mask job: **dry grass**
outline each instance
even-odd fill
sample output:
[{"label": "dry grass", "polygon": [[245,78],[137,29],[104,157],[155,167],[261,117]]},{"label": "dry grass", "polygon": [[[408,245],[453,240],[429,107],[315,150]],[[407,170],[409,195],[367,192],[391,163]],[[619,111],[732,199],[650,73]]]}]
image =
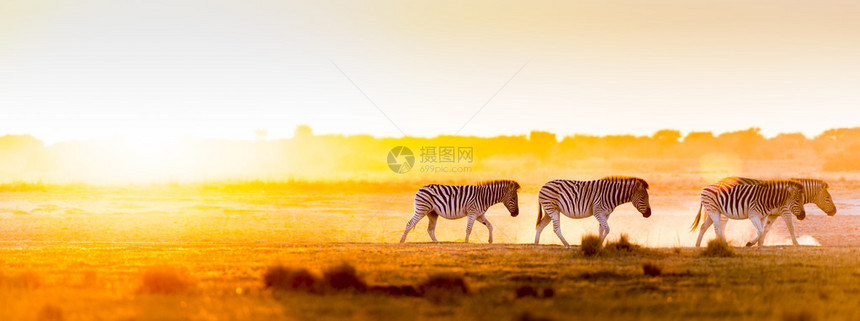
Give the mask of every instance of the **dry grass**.
[{"label": "dry grass", "polygon": [[591,234],[583,236],[581,243],[581,251],[584,256],[589,257],[599,254],[603,247],[601,239],[598,236]]},{"label": "dry grass", "polygon": [[280,265],[269,267],[263,276],[264,286],[270,288],[277,290],[282,290],[303,291],[313,293],[318,291],[320,286],[320,280],[315,276],[305,269],[290,269]]},{"label": "dry grass", "polygon": [[359,293],[362,293],[366,291],[368,287],[364,280],[361,279],[357,274],[355,267],[345,263],[343,263],[325,271],[323,278],[326,288],[333,291],[347,291]]},{"label": "dry grass", "polygon": [[16,288],[22,288],[33,289],[38,288],[42,284],[41,277],[36,273],[32,271],[28,270],[20,273],[16,275],[5,275],[0,272],[0,286],[4,286]]},{"label": "dry grass", "polygon": [[37,317],[37,321],[64,321],[64,316],[62,310],[58,307],[53,305],[44,305],[40,310]]},{"label": "dry grass", "polygon": [[[63,194],[49,189],[45,192],[0,194],[5,202],[0,213],[0,320],[66,319],[71,320],[428,320],[565,320],[571,317],[598,320],[860,320],[860,310],[853,302],[860,301],[860,260],[857,234],[833,233],[832,226],[855,226],[859,215],[813,216],[797,228],[807,232],[813,226],[831,227],[813,235],[831,239],[821,244],[849,244],[841,247],[774,247],[732,249],[739,254],[732,257],[706,257],[691,247],[696,233],[669,235],[677,216],[662,213],[644,221],[631,206],[619,207],[612,229],[630,234],[628,241],[611,240],[599,254],[585,258],[578,250],[555,245],[503,244],[530,242],[535,230],[528,217],[511,218],[500,205],[487,212],[495,227],[495,244],[427,243],[395,244],[411,211],[414,192],[363,194],[359,203],[355,195],[272,191],[266,183],[226,193],[167,188],[155,194],[101,191]],[[691,211],[680,204],[701,187],[696,179],[681,178],[679,184],[655,179],[652,203],[670,211],[680,209],[686,222]],[[443,242],[462,238],[464,221],[440,220],[437,235]],[[598,228],[594,220],[567,220],[562,226],[569,239]],[[445,285],[435,286],[435,294],[425,295],[420,287],[434,275],[450,276]],[[534,204],[540,183],[525,183],[520,204]],[[143,270],[167,262],[176,267],[145,281]],[[849,194],[836,195],[854,185],[834,181],[835,198],[852,198]],[[647,276],[643,262],[654,264],[662,270],[658,278]],[[424,220],[409,240],[427,241]],[[485,241],[486,230],[479,225],[472,237]],[[274,269],[270,262],[289,262],[286,269]],[[342,262],[350,262],[352,269],[337,269]],[[517,289],[525,286],[524,296],[517,300]],[[331,291],[329,283],[348,290]],[[546,243],[559,243],[552,235]],[[808,225],[818,219],[826,224]],[[15,215],[17,209],[31,215]],[[653,248],[654,244],[676,248]]]},{"label": "dry grass", "polygon": [[656,264],[652,262],[645,262],[642,264],[642,268],[644,275],[651,276],[651,277],[660,276],[662,273],[662,269]]},{"label": "dry grass", "polygon": [[[4,263],[4,280],[31,271],[41,279],[39,287],[0,286],[0,320],[37,320],[45,305],[69,320],[294,320],[384,319],[388,321],[423,319],[475,319],[512,320],[530,311],[531,315],[523,318],[563,320],[575,315],[594,320],[654,320],[677,319],[716,320],[816,320],[822,316],[795,311],[800,306],[827,312],[828,319],[856,320],[860,313],[855,305],[846,304],[860,299],[857,248],[849,247],[822,247],[736,249],[741,255],[727,258],[690,255],[694,249],[684,249],[686,254],[676,255],[672,249],[648,249],[632,255],[601,255],[585,258],[559,246],[455,244],[338,244],[275,245],[247,244],[214,245],[154,244],[117,249],[112,245],[45,246],[36,251],[0,248]],[[142,282],[153,288],[176,289],[181,273],[156,269],[154,281],[142,281],[139,267],[165,261],[187,269],[188,276],[199,280],[189,285],[194,291],[158,291],[159,295],[137,295]],[[281,295],[265,288],[302,289],[313,283],[326,288],[325,275],[343,291],[312,292],[297,290]],[[89,271],[96,271],[98,279],[81,288],[81,281]],[[660,268],[659,278],[647,275],[645,262]],[[272,261],[288,262],[299,269],[267,266]],[[366,292],[355,291],[356,284],[366,284]],[[752,291],[760,300],[747,300]],[[340,265],[347,260],[351,267]]]},{"label": "dry grass", "polygon": [[141,277],[141,283],[139,289],[140,293],[161,294],[172,294],[183,293],[190,290],[194,286],[195,282],[191,276],[184,270],[178,268],[165,266],[157,266],[148,268],[144,271]]},{"label": "dry grass", "polygon": [[736,255],[735,251],[732,248],[726,241],[719,239],[713,239],[707,243],[707,247],[699,254],[707,257],[731,257]]}]

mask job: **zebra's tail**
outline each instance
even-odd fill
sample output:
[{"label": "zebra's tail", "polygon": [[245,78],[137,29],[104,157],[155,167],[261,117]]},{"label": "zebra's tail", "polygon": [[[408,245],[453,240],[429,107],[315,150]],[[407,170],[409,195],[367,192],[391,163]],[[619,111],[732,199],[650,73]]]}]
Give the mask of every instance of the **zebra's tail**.
[{"label": "zebra's tail", "polygon": [[542,220],[542,207],[539,201],[538,204],[538,208],[537,219],[536,226],[538,226]]},{"label": "zebra's tail", "polygon": [[703,208],[703,204],[700,203],[700,207],[698,213],[697,213],[694,221],[691,227],[691,232],[696,230],[698,229],[701,218],[702,208]]}]

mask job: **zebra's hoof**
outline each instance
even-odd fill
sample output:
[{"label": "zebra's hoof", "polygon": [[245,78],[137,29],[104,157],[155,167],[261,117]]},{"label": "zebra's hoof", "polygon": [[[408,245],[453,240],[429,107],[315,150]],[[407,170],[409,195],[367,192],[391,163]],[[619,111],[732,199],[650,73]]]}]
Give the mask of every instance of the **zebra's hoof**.
[{"label": "zebra's hoof", "polygon": [[747,244],[746,242],[746,247],[752,247],[754,244],[755,243],[749,242]]}]

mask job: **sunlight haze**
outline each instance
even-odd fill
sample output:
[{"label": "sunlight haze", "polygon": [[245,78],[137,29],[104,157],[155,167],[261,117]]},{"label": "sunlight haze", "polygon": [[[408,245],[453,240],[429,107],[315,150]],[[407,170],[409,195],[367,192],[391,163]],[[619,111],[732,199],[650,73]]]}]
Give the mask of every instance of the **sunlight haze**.
[{"label": "sunlight haze", "polygon": [[[123,137],[168,140],[186,137],[253,139],[255,129],[268,129],[268,138],[290,138],[296,125],[308,124],[321,134],[367,134],[383,137],[452,135],[456,134],[484,136],[522,134],[538,128],[562,134],[649,134],[661,128],[723,132],[759,126],[765,136],[798,131],[812,137],[829,128],[856,126],[860,101],[860,22],[857,2],[747,1],[591,1],[572,4],[511,2],[371,2],[189,1],[120,2],[112,1],[0,1],[0,134],[30,134],[48,143],[77,139]],[[351,81],[376,103],[382,112],[369,102]]]}]

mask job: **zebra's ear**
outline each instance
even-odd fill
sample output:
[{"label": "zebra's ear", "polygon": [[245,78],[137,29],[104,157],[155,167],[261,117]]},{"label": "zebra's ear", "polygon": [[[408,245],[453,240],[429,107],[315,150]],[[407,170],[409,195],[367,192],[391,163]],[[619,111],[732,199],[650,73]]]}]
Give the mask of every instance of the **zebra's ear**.
[{"label": "zebra's ear", "polygon": [[649,189],[649,185],[648,185],[647,181],[646,181],[643,179],[639,179],[639,180],[643,185],[643,187],[647,190]]}]

